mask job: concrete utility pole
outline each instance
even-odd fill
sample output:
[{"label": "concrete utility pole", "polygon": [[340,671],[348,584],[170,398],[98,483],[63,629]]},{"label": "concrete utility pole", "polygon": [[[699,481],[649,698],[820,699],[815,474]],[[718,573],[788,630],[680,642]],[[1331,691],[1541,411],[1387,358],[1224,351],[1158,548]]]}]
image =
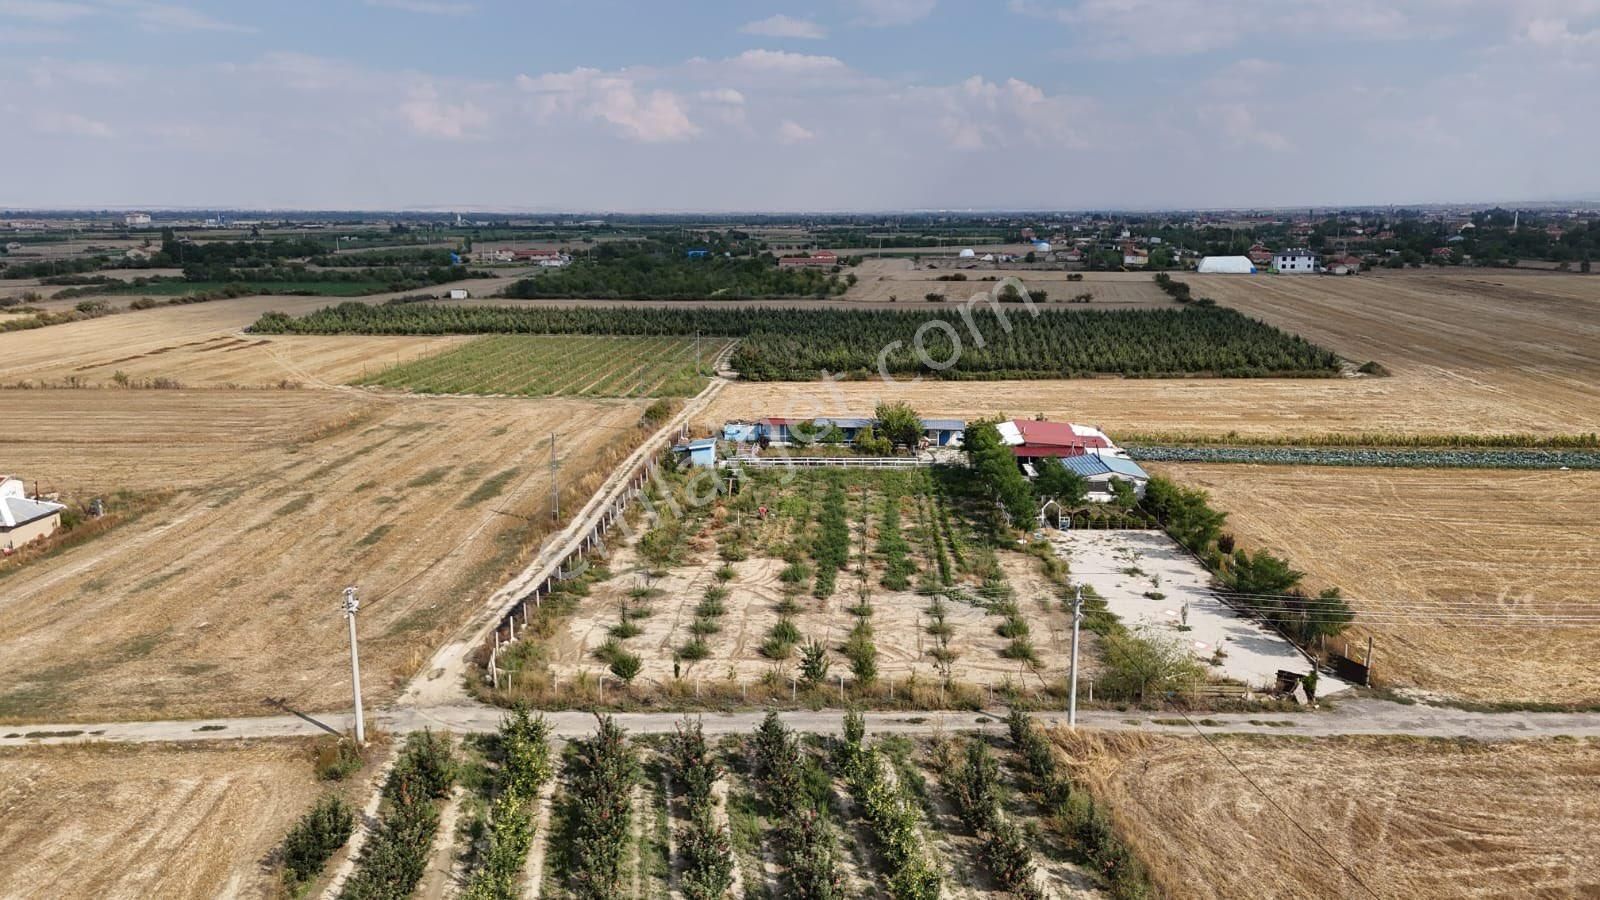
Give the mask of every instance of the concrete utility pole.
[{"label": "concrete utility pole", "polygon": [[358,745],[365,745],[364,722],[356,629],[356,614],[359,608],[359,602],[356,588],[352,586],[344,589],[343,609],[347,619],[349,631],[356,740]]},{"label": "concrete utility pole", "polygon": [[1083,592],[1081,586],[1076,589],[1073,604],[1073,612],[1069,685],[1069,727],[1076,727],[1078,666],[1079,656],[1079,638],[1082,615]]},{"label": "concrete utility pole", "polygon": [[560,519],[558,470],[558,462],[556,452],[556,434],[552,433],[550,437],[550,457],[551,489],[553,512],[553,521],[558,523]]}]

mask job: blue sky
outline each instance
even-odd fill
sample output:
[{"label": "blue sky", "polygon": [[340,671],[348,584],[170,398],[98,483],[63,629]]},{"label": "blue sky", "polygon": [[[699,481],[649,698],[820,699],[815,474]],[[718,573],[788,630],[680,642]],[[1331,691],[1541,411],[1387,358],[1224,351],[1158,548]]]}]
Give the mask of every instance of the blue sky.
[{"label": "blue sky", "polygon": [[1600,0],[833,0],[818,3],[586,0],[282,0],[272,3],[129,0],[0,0],[0,205],[633,210],[817,210],[1267,206],[1557,199],[1600,196],[1595,100],[1600,90]]}]

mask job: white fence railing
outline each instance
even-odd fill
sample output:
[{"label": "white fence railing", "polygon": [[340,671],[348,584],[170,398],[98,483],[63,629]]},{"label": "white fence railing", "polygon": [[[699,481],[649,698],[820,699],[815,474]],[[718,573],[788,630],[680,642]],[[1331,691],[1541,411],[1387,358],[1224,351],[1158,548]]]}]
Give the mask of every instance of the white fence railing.
[{"label": "white fence railing", "polygon": [[934,464],[934,460],[926,457],[862,457],[842,456],[796,457],[775,456],[771,457],[741,457],[719,460],[718,467],[723,469],[744,468],[781,468],[785,467],[808,468],[834,467],[857,468],[899,469],[927,467]]}]

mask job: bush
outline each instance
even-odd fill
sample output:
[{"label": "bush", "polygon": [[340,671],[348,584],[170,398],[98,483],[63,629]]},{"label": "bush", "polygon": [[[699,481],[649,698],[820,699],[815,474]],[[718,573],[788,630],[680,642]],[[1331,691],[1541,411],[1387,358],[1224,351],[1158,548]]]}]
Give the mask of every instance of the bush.
[{"label": "bush", "polygon": [[438,809],[432,801],[445,797],[453,783],[456,771],[448,737],[425,731],[410,734],[384,788],[384,795],[388,808],[375,832],[363,848],[356,872],[346,884],[342,896],[356,900],[403,897],[412,892],[425,870],[438,823]]},{"label": "bush", "polygon": [[611,673],[629,685],[638,675],[642,668],[642,661],[638,655],[625,651],[614,654],[609,667]]},{"label": "bush", "polygon": [[632,822],[631,791],[640,774],[638,760],[622,729],[609,717],[601,717],[595,737],[577,741],[566,768],[568,786],[562,812],[563,833],[553,841],[571,893],[582,900],[603,900],[621,895],[624,853]]},{"label": "bush", "polygon": [[830,668],[830,662],[827,656],[826,646],[817,640],[808,640],[802,649],[799,669],[801,681],[810,689],[825,682]]},{"label": "bush", "polygon": [[354,831],[355,820],[353,811],[343,799],[336,795],[326,795],[292,827],[281,849],[285,883],[291,894],[317,877],[328,859],[343,846]]},{"label": "bush", "polygon": [[314,767],[317,779],[327,781],[341,781],[360,770],[364,762],[360,748],[350,739],[341,737],[336,739],[330,737],[319,739],[314,749]]},{"label": "bush", "polygon": [[662,398],[654,401],[647,406],[641,417],[644,422],[653,425],[660,425],[668,420],[672,415],[674,404],[670,399]]},{"label": "bush", "polygon": [[1138,633],[1110,633],[1104,636],[1103,651],[1105,670],[1098,680],[1107,696],[1142,701],[1154,695],[1187,690],[1204,681],[1204,667],[1176,640],[1141,629]]},{"label": "bush", "polygon": [[709,645],[700,637],[696,636],[675,651],[675,658],[680,661],[691,662],[700,661],[710,657]]}]

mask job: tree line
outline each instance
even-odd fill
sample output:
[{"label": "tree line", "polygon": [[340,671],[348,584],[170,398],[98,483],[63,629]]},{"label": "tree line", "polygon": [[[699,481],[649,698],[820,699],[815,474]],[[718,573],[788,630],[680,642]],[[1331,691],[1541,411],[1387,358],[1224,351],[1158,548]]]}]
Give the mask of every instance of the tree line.
[{"label": "tree line", "polygon": [[825,372],[861,379],[878,373],[951,379],[1056,378],[1109,374],[1139,377],[1202,374],[1230,377],[1276,376],[1329,377],[1338,374],[1338,358],[1330,350],[1219,306],[1156,310],[996,312],[959,310],[938,311],[764,309],[699,307],[680,309],[454,307],[423,304],[383,307],[348,302],[300,317],[270,312],[251,327],[263,334],[493,334],[710,335],[742,338],[731,363],[748,380],[810,380]]}]

